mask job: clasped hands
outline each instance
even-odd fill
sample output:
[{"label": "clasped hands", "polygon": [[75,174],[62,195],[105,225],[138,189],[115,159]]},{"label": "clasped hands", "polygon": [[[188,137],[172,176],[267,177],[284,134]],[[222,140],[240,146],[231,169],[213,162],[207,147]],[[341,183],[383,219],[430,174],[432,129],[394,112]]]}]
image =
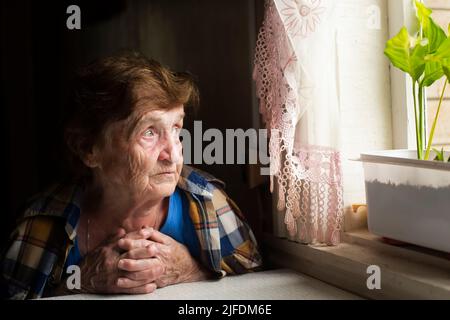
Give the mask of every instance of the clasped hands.
[{"label": "clasped hands", "polygon": [[190,254],[185,246],[168,236],[152,228],[144,228],[138,231],[127,233],[121,227],[116,234],[112,236],[85,257],[80,265],[81,273],[81,291],[88,293],[116,293],[139,294],[151,293],[157,288],[177,283],[195,281],[209,278],[209,274]]}]

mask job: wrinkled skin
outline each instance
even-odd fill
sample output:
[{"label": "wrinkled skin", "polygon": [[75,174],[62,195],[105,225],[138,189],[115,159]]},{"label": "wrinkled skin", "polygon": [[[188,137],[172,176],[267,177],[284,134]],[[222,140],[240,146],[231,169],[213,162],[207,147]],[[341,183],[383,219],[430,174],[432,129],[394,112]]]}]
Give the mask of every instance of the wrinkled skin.
[{"label": "wrinkled skin", "polygon": [[[154,283],[159,287],[164,287],[175,283],[195,281],[205,279],[204,272],[202,268],[191,256],[187,248],[170,237],[158,231],[150,228],[141,231],[141,238],[136,239],[132,236],[128,235],[123,239],[119,241],[119,247],[127,251],[126,255],[121,257],[121,261],[119,261],[119,268],[127,273],[123,275],[129,279],[136,280],[150,279],[154,276]],[[142,267],[149,267],[144,271],[138,271]],[[126,279],[120,279],[128,282],[132,283]]]},{"label": "wrinkled skin", "polygon": [[[93,182],[86,189],[82,205],[82,214],[78,229],[79,249],[84,258],[80,266],[82,287],[81,292],[96,293],[150,293],[157,288],[181,282],[195,281],[208,278],[209,274],[190,254],[187,248],[168,236],[156,231],[162,226],[168,210],[168,198],[175,190],[183,166],[182,146],[178,136],[183,125],[184,109],[183,105],[176,105],[166,109],[158,109],[146,97],[145,88],[137,88],[138,101],[133,112],[127,119],[110,124],[106,127],[103,138],[82,159],[86,165],[93,170]],[[65,293],[65,289],[61,287],[59,291]]]},{"label": "wrinkled skin", "polygon": [[126,233],[121,229],[85,257],[80,267],[82,275],[82,292],[91,293],[114,293],[143,294],[153,292],[156,288],[178,283],[196,281],[208,278],[207,273],[191,256],[187,248],[171,238],[151,228],[146,228],[136,232]]}]

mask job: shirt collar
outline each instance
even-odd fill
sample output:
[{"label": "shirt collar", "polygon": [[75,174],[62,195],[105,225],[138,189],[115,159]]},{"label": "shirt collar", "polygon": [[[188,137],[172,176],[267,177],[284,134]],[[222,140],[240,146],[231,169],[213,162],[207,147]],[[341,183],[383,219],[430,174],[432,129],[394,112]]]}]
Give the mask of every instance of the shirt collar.
[{"label": "shirt collar", "polygon": [[215,188],[211,182],[217,182],[222,188],[226,187],[224,182],[205,172],[187,165],[184,165],[178,182],[178,187],[186,191],[203,197],[209,199],[211,199],[213,195],[213,191]]}]

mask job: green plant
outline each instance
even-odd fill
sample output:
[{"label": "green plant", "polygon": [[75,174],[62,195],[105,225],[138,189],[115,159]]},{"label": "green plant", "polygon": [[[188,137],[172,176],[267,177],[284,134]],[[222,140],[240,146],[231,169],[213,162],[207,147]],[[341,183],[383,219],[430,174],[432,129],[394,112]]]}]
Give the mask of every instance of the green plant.
[{"label": "green plant", "polygon": [[[407,73],[412,78],[412,88],[413,94],[416,136],[417,154],[418,159],[428,160],[430,155],[433,138],[443,99],[445,90],[450,79],[450,38],[442,28],[434,22],[431,16],[432,10],[417,0],[415,0],[416,13],[418,24],[418,30],[414,35],[410,35],[406,27],[403,27],[396,36],[387,41],[385,50],[384,52],[394,66]],[[426,146],[425,145],[425,109],[424,96],[425,88],[430,86],[442,77],[446,77],[442,92]],[[450,23],[447,31],[450,35]]]},{"label": "green plant", "polygon": [[434,159],[434,160],[441,161],[445,161],[445,156],[443,148],[440,151],[434,148],[433,147],[433,151],[434,151],[436,155]]}]

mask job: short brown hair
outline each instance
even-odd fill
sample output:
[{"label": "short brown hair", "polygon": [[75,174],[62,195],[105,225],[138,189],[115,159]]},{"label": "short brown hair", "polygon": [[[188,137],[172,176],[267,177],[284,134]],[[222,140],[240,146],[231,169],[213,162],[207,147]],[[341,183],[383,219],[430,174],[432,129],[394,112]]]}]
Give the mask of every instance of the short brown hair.
[{"label": "short brown hair", "polygon": [[170,108],[181,104],[186,105],[198,105],[198,90],[192,76],[186,72],[173,72],[158,62],[135,52],[124,52],[111,56],[95,60],[80,70],[76,76],[73,93],[70,104],[64,131],[64,139],[71,153],[69,160],[76,175],[85,175],[88,171],[81,160],[81,156],[90,150],[102,137],[103,131],[107,125],[113,122],[125,119],[132,113],[136,100],[135,88],[142,85],[148,89],[153,102],[161,109]]}]

